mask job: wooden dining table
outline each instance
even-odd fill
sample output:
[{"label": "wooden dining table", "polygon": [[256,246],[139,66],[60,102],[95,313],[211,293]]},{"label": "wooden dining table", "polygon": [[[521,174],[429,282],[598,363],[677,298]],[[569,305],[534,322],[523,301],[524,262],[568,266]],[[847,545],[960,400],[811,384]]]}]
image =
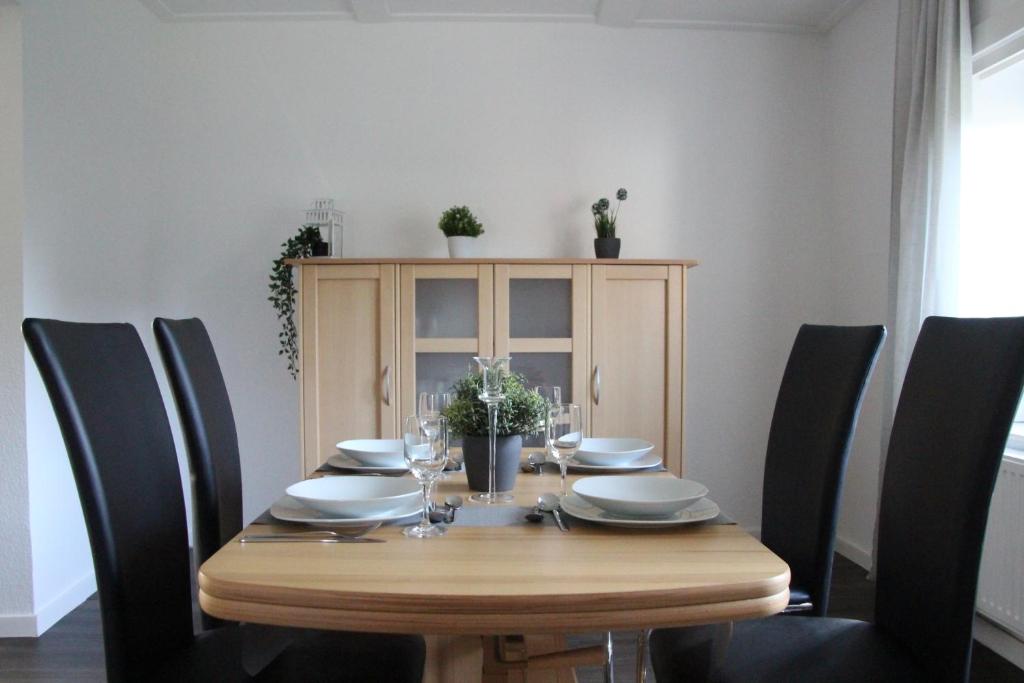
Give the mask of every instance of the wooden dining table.
[{"label": "wooden dining table", "polygon": [[[787,606],[790,575],[788,565],[737,524],[705,523],[664,528],[621,528],[574,521],[565,533],[552,524],[460,525],[462,511],[444,536],[426,539],[405,538],[400,526],[383,526],[369,534],[384,543],[228,543],[203,564],[199,572],[199,603],[207,614],[228,620],[299,627],[407,634],[428,634],[427,681],[479,681],[487,664],[500,667],[486,637],[523,634],[528,646],[524,658],[564,648],[564,635],[733,621],[773,615]],[[540,493],[558,491],[558,474],[518,474],[513,506],[534,506]],[[437,500],[457,493],[473,506],[464,474],[456,473],[438,484]],[[258,526],[260,533],[288,528],[271,526]],[[631,476],[672,476],[665,472]]]}]

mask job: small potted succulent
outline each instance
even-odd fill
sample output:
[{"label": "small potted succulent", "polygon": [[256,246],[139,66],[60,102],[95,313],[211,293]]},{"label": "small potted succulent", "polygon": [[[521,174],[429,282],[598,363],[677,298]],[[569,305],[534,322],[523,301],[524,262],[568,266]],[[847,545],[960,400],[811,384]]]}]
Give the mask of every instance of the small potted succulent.
[{"label": "small potted succulent", "polygon": [[596,258],[618,258],[620,249],[620,240],[616,235],[616,222],[621,203],[627,199],[627,192],[626,188],[620,188],[616,194],[618,203],[614,211],[610,211],[610,201],[606,198],[601,198],[591,206],[597,237],[594,241]]},{"label": "small potted succulent", "polygon": [[[526,388],[525,378],[521,374],[510,373],[503,378],[502,385],[505,398],[498,406],[495,466],[495,491],[511,491],[519,468],[523,436],[537,431],[538,424],[543,424],[547,401],[536,392]],[[462,437],[464,463],[469,486],[474,491],[488,491],[489,457],[488,414],[486,405],[479,398],[482,388],[482,374],[471,372],[454,384],[451,404],[442,411],[448,421],[449,429],[453,435]]]},{"label": "small potted succulent", "polygon": [[485,232],[482,226],[467,206],[453,206],[444,212],[439,221],[438,226],[447,238],[449,253],[450,258],[470,258],[477,255],[477,247],[476,238]]}]

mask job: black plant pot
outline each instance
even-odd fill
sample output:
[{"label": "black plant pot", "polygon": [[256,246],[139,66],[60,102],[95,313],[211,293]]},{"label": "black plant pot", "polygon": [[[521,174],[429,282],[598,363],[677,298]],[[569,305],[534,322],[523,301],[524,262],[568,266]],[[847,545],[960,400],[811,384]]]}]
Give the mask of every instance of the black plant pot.
[{"label": "black plant pot", "polygon": [[621,242],[620,238],[595,238],[594,243],[595,253],[597,258],[618,258],[620,249]]},{"label": "black plant pot", "polygon": [[[489,436],[483,436],[464,436],[463,441],[463,457],[469,488],[474,491],[484,492],[488,491],[489,464]],[[514,487],[515,479],[520,467],[520,455],[522,447],[522,435],[517,435],[496,437],[495,472],[495,489],[499,492],[511,491]]]}]

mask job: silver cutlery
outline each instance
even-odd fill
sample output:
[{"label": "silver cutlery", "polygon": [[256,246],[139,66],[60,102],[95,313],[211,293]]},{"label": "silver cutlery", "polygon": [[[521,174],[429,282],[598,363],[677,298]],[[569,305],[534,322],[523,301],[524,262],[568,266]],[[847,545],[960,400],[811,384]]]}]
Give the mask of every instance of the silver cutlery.
[{"label": "silver cutlery", "polygon": [[524,472],[532,472],[537,475],[543,475],[543,469],[546,459],[544,455],[539,453],[531,453],[527,459],[527,464],[522,467]]},{"label": "silver cutlery", "polygon": [[381,543],[385,540],[365,537],[333,536],[311,536],[307,537],[293,534],[258,534],[243,536],[240,540],[241,544],[284,542],[282,543],[306,542],[332,544],[333,543]]},{"label": "silver cutlery", "polygon": [[560,513],[560,502],[558,496],[552,493],[544,493],[538,499],[537,508],[542,511],[552,513],[558,526],[561,531],[565,532],[569,531],[568,527],[564,522]]},{"label": "silver cutlery", "polygon": [[450,524],[454,522],[456,511],[462,507],[464,503],[462,497],[457,495],[450,495],[445,498],[445,507],[444,511],[437,510],[431,511],[429,517],[431,522],[436,523],[442,523]]},{"label": "silver cutlery", "polygon": [[449,524],[453,523],[455,519],[455,512],[463,506],[464,502],[461,496],[457,495],[450,495],[445,498],[446,515],[444,521]]},{"label": "silver cutlery", "polygon": [[241,537],[240,543],[269,542],[316,542],[329,543],[352,542],[383,542],[383,539],[372,539],[364,536],[382,525],[378,522],[367,526],[353,529],[346,529],[344,533],[333,530],[326,529],[299,531],[290,531],[263,533],[247,534]]}]

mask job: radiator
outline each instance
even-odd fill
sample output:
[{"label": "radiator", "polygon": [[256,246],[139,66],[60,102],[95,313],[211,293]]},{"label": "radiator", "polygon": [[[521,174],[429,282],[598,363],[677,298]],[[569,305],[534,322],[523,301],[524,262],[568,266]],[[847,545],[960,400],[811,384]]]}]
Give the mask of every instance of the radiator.
[{"label": "radiator", "polygon": [[1024,460],[1006,456],[1001,463],[991,504],[979,578],[977,605],[978,612],[990,620],[1001,626],[1019,639],[1024,641]]}]

